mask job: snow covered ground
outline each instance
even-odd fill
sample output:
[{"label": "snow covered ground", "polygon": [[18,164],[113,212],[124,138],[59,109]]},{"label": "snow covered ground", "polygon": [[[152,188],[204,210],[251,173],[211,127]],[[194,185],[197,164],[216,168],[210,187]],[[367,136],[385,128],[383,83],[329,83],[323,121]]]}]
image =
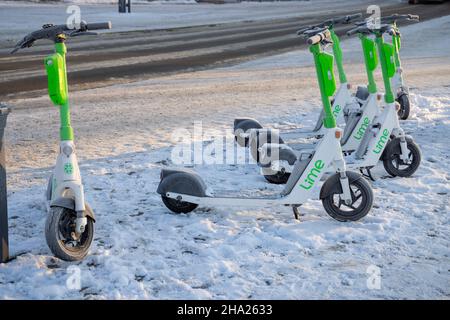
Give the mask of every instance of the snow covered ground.
[{"label": "snow covered ground", "polygon": [[[79,92],[72,95],[74,124],[87,197],[97,216],[96,235],[90,255],[81,263],[66,263],[53,258],[46,246],[43,231],[46,213],[42,194],[56,154],[57,113],[45,97],[15,101],[19,107],[35,106],[36,110],[17,109],[10,117],[8,127],[9,202],[12,252],[18,257],[8,264],[0,265],[0,298],[50,299],[122,299],[126,298],[165,299],[233,298],[238,299],[313,299],[317,298],[358,299],[450,298],[450,272],[449,159],[448,136],[450,132],[450,45],[437,40],[450,37],[450,16],[403,28],[404,39],[402,51],[406,78],[411,87],[411,96],[414,107],[410,119],[401,123],[406,132],[412,135],[423,151],[422,166],[411,179],[392,179],[387,177],[381,164],[373,171],[378,180],[373,183],[376,205],[367,217],[356,223],[339,223],[327,216],[317,196],[302,207],[305,215],[301,221],[295,221],[288,207],[250,208],[203,208],[187,215],[170,215],[155,192],[161,167],[169,165],[172,147],[171,134],[178,127],[191,129],[193,121],[201,119],[206,130],[218,130],[229,136],[233,117],[250,114],[268,125],[286,128],[298,123],[309,125],[316,119],[319,102],[309,52],[305,50],[262,59],[230,68],[176,75],[130,84]],[[259,194],[280,190],[280,186],[268,185],[258,173],[257,166],[249,165],[195,166],[209,185],[225,190]],[[349,78],[355,83],[363,83],[364,76],[356,40],[343,40]],[[69,266],[77,267],[81,275],[81,289],[72,290],[66,283],[73,271]],[[381,276],[380,289],[370,286],[374,271],[379,270]]]}]

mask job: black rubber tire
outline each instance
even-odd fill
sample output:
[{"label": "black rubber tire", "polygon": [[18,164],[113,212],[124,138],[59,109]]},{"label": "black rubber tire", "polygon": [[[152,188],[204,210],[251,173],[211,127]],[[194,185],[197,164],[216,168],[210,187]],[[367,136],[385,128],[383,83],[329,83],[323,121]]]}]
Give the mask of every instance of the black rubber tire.
[{"label": "black rubber tire", "polygon": [[398,115],[399,119],[404,120],[408,119],[410,112],[410,104],[409,95],[407,94],[401,94],[396,100],[400,105],[400,110],[399,108]]},{"label": "black rubber tire", "polygon": [[179,201],[175,199],[169,198],[165,196],[161,196],[163,202],[168,209],[175,213],[179,214],[184,213],[188,213],[194,210],[198,207],[198,204],[194,204],[189,202]]},{"label": "black rubber tire", "polygon": [[87,217],[87,224],[81,237],[80,246],[70,247],[66,246],[64,242],[61,238],[63,225],[61,225],[63,220],[67,221],[67,218],[72,219],[76,218],[77,215],[75,211],[66,208],[58,207],[51,207],[47,217],[45,228],[45,235],[47,244],[51,251],[56,257],[65,261],[80,261],[88,254],[94,235],[94,222],[91,218]]},{"label": "black rubber tire", "polygon": [[393,163],[394,159],[398,162],[401,161],[399,157],[400,155],[398,151],[400,148],[394,145],[400,143],[400,140],[397,138],[390,141],[386,147],[385,152],[383,159],[383,164],[385,169],[388,174],[394,177],[398,176],[401,177],[409,177],[415,173],[419,167],[421,162],[421,153],[420,149],[416,143],[410,138],[406,138],[407,147],[410,152],[410,156],[412,156],[412,160],[410,164],[404,169],[397,168]]},{"label": "black rubber tire", "polygon": [[278,171],[276,174],[272,175],[264,175],[265,178],[269,183],[274,184],[286,184],[290,176],[290,173],[288,172],[284,172]]},{"label": "black rubber tire", "polygon": [[[335,204],[334,197],[339,195],[335,193],[332,193],[326,197],[322,199],[323,206],[327,213],[334,219],[341,222],[356,221],[361,219],[368,214],[372,207],[374,198],[372,189],[370,185],[367,180],[361,177],[361,178],[350,183],[350,187],[352,190],[352,194],[356,199],[352,204],[352,205],[361,197],[361,201],[359,205],[350,211],[345,211]],[[355,189],[360,190],[360,194],[355,195]]]}]

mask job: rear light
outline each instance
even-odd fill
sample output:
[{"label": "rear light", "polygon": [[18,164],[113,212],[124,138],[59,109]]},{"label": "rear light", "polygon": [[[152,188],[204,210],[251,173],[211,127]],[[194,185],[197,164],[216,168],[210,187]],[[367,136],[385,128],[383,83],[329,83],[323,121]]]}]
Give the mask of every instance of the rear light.
[{"label": "rear light", "polygon": [[351,89],[352,87],[352,85],[351,84],[347,84],[347,89]]},{"label": "rear light", "polygon": [[342,134],[340,130],[336,130],[335,133],[335,137],[338,139],[340,139]]}]

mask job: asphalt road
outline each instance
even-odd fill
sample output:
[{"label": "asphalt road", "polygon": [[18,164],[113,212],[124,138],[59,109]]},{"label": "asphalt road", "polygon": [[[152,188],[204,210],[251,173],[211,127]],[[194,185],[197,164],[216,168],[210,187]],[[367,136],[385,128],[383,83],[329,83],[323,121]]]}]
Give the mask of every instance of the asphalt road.
[{"label": "asphalt road", "polygon": [[[329,17],[321,14],[279,20],[253,21],[160,30],[150,30],[110,33],[92,37],[70,39],[68,62],[68,75],[72,90],[77,90],[145,79],[158,75],[226,66],[258,57],[300,48],[304,46],[304,40],[296,36],[296,30],[303,26],[320,22]],[[38,44],[31,49],[12,56],[8,54],[9,48],[0,48],[0,101],[41,94],[46,88],[46,78],[42,62],[45,55],[51,52],[51,46]],[[383,16],[395,13],[411,13],[420,15],[422,21],[450,14],[450,2],[439,5],[409,5],[402,3],[382,7]],[[364,12],[365,8],[343,8],[342,12],[333,12],[332,16],[357,12]],[[337,28],[338,34],[343,34],[350,26]]]}]

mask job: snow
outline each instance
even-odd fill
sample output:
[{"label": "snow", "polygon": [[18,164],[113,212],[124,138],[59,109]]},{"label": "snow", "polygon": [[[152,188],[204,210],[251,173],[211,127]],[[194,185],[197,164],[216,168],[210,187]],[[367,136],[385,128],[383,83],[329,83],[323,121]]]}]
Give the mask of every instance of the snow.
[{"label": "snow", "polygon": [[[411,86],[413,109],[410,119],[401,123],[406,132],[412,135],[421,148],[423,157],[421,166],[413,177],[405,179],[387,177],[381,164],[374,171],[375,206],[366,218],[356,223],[340,223],[327,216],[317,196],[301,208],[305,216],[299,221],[294,220],[292,211],[286,207],[248,208],[202,208],[188,215],[170,215],[155,192],[161,167],[170,165],[171,133],[177,127],[191,129],[193,120],[202,119],[205,130],[216,130],[230,137],[231,120],[237,115],[250,115],[261,119],[263,123],[283,129],[298,123],[313,124],[317,115],[318,100],[307,49],[247,63],[236,67],[170,76],[135,83],[73,93],[73,122],[76,129],[78,152],[88,200],[97,216],[95,241],[89,255],[83,262],[67,263],[53,258],[46,245],[43,233],[46,214],[43,198],[45,183],[55,157],[55,135],[58,121],[56,109],[42,107],[32,111],[18,109],[11,115],[8,123],[10,235],[12,253],[18,256],[10,263],[0,265],[0,299],[7,299],[382,299],[448,299],[450,295],[450,275],[449,156],[448,139],[450,122],[449,43],[438,44],[434,31],[440,29],[440,36],[448,39],[450,16],[403,28],[404,40],[402,51],[406,80]],[[196,169],[212,188],[260,194],[281,190],[281,186],[267,185],[254,164],[241,165],[197,165]],[[355,60],[348,67],[349,79],[363,81],[357,41],[349,39],[342,42],[346,55]],[[66,284],[72,273],[66,269],[70,266],[78,267],[81,275],[81,288],[73,290]],[[380,268],[381,289],[371,289],[368,284],[372,268]],[[17,105],[49,106],[48,97],[15,101]],[[439,50],[420,50],[438,46]]]}]

